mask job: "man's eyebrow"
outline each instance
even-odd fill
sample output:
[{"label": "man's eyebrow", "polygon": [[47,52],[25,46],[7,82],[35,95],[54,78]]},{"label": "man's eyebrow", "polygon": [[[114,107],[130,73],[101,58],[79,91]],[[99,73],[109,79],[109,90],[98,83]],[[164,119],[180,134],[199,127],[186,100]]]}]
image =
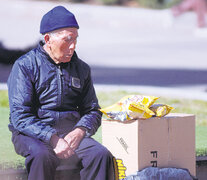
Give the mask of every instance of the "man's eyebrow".
[{"label": "man's eyebrow", "polygon": [[75,38],[76,39],[80,36],[78,35],[73,37]]},{"label": "man's eyebrow", "polygon": [[79,35],[76,36],[70,35],[67,36],[62,39],[66,39],[64,40],[68,39],[66,40],[74,39],[75,37],[75,39],[79,37]]},{"label": "man's eyebrow", "polygon": [[67,36],[74,37],[79,37],[79,34],[75,35],[76,34],[72,34]]}]

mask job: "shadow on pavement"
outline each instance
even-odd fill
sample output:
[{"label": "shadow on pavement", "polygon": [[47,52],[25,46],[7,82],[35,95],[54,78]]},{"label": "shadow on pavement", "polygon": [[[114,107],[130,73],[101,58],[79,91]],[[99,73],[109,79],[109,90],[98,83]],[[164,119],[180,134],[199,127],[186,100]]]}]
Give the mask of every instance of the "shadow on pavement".
[{"label": "shadow on pavement", "polygon": [[11,69],[13,64],[17,58],[18,59],[21,56],[29,51],[35,47],[36,46],[32,46],[24,49],[9,49],[4,46],[2,42],[0,42],[0,83],[6,83],[7,80]]},{"label": "shadow on pavement", "polygon": [[[91,66],[93,81],[95,84],[99,84],[122,85],[143,85],[150,86],[173,87],[186,86],[201,85],[207,85],[207,70],[202,70],[170,69],[154,69],[148,68],[150,69],[136,68],[115,68],[103,67],[99,67]],[[0,83],[6,83],[7,80],[12,67],[12,64],[6,64],[0,63]]]},{"label": "shadow on pavement", "polygon": [[4,46],[1,41],[0,44],[0,63],[9,64],[13,64],[17,58],[18,59],[21,56],[29,51],[35,47],[35,46],[30,47],[23,49],[8,49],[5,47]]},{"label": "shadow on pavement", "polygon": [[136,85],[158,86],[165,86],[169,87],[178,86],[183,86],[202,85],[207,84],[207,70],[198,70],[176,69],[159,69],[147,68],[149,69],[141,68],[114,68],[96,67],[92,67],[92,74],[94,79],[94,83],[99,84],[109,84]]}]

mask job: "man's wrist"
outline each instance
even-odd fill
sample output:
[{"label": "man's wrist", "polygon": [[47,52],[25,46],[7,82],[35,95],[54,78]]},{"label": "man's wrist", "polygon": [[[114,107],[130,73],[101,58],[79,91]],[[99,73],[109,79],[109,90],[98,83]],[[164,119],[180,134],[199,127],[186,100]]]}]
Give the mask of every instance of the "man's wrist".
[{"label": "man's wrist", "polygon": [[50,145],[53,147],[55,147],[59,139],[59,137],[55,134],[53,134],[50,139]]},{"label": "man's wrist", "polygon": [[78,129],[83,136],[85,136],[87,131],[87,128],[80,126],[81,127],[76,127],[76,129]]}]

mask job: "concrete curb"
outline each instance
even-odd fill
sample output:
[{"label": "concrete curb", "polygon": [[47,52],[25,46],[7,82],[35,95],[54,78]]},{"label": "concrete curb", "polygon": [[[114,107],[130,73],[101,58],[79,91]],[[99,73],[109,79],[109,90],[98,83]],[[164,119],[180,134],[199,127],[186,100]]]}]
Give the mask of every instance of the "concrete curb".
[{"label": "concrete curb", "polygon": [[8,88],[7,89],[7,84],[5,83],[0,83],[0,90],[7,90]]}]

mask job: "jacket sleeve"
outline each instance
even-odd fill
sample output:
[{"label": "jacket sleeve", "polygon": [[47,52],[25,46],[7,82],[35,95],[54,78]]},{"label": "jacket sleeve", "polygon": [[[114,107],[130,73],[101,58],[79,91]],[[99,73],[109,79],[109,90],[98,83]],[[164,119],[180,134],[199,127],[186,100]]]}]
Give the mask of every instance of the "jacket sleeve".
[{"label": "jacket sleeve", "polygon": [[31,137],[33,137],[41,140],[45,142],[49,143],[52,134],[56,133],[54,129],[48,125],[42,123],[36,114],[35,99],[35,94],[34,85],[32,81],[32,73],[26,65],[20,61],[18,59],[13,66],[13,67],[8,80],[8,93],[9,97],[10,115],[10,122],[13,127],[20,132]]},{"label": "jacket sleeve", "polygon": [[81,119],[78,122],[75,127],[85,127],[87,130],[86,136],[90,136],[94,135],[101,124],[101,121],[102,113],[99,111],[100,107],[98,103],[98,99],[97,99],[93,84],[90,71],[89,70],[88,76],[85,82],[85,84],[83,88],[83,92],[81,95],[79,106],[80,111],[81,115]]}]

